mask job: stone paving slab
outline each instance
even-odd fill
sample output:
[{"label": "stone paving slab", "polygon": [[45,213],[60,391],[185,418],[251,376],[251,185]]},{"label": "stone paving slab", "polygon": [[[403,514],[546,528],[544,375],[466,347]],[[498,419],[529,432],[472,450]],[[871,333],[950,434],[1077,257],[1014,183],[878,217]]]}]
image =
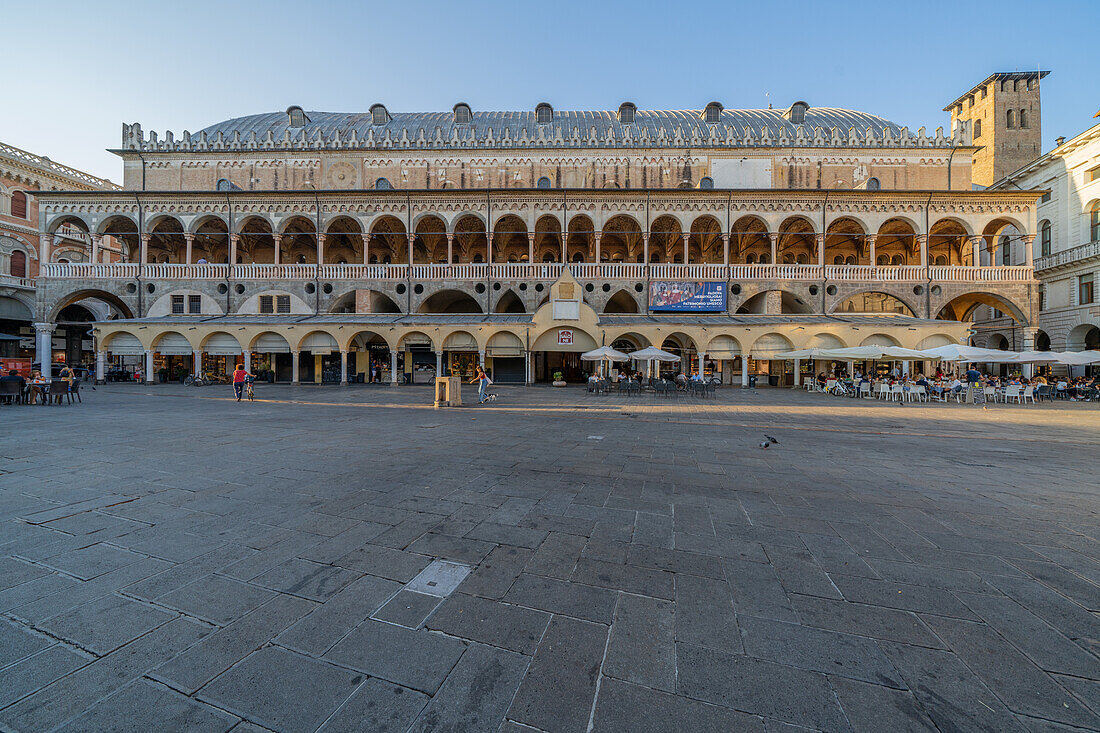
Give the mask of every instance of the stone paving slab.
[{"label": "stone paving slab", "polygon": [[[487,406],[433,411],[428,388],[261,386],[259,402],[240,405],[217,389],[108,384],[65,413],[16,408],[6,413],[20,429],[0,436],[0,454],[17,456],[29,440],[42,447],[33,460],[10,459],[0,474],[0,730],[196,729],[258,731],[694,731],[1100,731],[1100,493],[1093,480],[1100,412],[1086,404],[1020,406],[890,405],[781,390],[724,390],[713,400],[592,397],[579,390],[499,387],[500,401]],[[452,585],[405,587],[437,560],[463,564]],[[169,411],[177,441],[154,450],[132,450],[134,432],[157,433]],[[55,445],[61,428],[98,436],[94,445]],[[756,447],[763,431],[782,440],[767,452]]]}]

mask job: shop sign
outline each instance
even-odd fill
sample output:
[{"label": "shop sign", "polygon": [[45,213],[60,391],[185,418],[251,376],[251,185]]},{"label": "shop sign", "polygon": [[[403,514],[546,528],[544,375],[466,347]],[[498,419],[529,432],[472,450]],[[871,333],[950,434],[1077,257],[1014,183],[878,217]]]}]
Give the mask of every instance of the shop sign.
[{"label": "shop sign", "polygon": [[683,281],[652,281],[650,285],[649,298],[649,310],[660,312],[723,312],[727,310],[727,304],[725,282]]},{"label": "shop sign", "polygon": [[558,334],[558,339],[557,341],[558,345],[564,345],[571,346],[574,342],[574,331],[571,329],[559,329]]}]

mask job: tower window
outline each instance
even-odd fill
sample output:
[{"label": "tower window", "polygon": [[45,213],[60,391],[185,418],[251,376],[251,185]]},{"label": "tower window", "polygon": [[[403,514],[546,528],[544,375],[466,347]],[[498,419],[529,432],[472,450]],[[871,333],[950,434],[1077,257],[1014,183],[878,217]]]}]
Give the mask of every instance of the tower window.
[{"label": "tower window", "polygon": [[1016,115],[1015,110],[1009,109],[1006,113],[1006,126],[1009,130],[1015,128],[1016,124]]},{"label": "tower window", "polygon": [[974,122],[974,137],[977,138],[981,136],[982,132],[982,125],[980,119],[976,119]]},{"label": "tower window", "polygon": [[454,123],[459,125],[470,124],[472,117],[472,113],[470,107],[463,103],[459,103],[453,108],[454,116]]},{"label": "tower window", "polygon": [[553,116],[553,109],[549,104],[544,102],[537,105],[535,110],[536,114],[536,120],[537,124],[548,124],[552,122]]},{"label": "tower window", "polygon": [[1028,119],[1028,114],[1026,109],[1021,109],[1019,113],[1019,128],[1029,128]]}]

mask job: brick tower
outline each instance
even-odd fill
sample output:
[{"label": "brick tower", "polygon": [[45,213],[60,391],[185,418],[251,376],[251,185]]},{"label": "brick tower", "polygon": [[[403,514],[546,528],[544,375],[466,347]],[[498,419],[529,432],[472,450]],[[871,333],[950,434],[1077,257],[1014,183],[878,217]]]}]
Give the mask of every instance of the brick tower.
[{"label": "brick tower", "polygon": [[1040,81],[1050,71],[1034,71],[994,73],[943,109],[951,113],[951,127],[953,132],[959,120],[970,122],[974,145],[982,147],[973,154],[972,169],[972,183],[985,187],[1038,158],[1041,153],[1041,124]]}]

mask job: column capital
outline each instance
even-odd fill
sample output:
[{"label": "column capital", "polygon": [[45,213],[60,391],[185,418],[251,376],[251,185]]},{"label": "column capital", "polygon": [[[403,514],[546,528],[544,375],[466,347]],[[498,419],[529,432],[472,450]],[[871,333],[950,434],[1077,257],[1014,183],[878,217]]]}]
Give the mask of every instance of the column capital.
[{"label": "column capital", "polygon": [[720,235],[723,240],[724,241],[728,241],[732,235],[728,232],[724,232]]},{"label": "column capital", "polygon": [[529,241],[533,243],[536,237],[536,233],[532,232],[527,234]]},{"label": "column capital", "polygon": [[691,233],[689,232],[683,232],[681,235],[682,239],[686,240],[690,240]]},{"label": "column capital", "polygon": [[283,234],[278,232],[274,232],[271,236],[272,236],[273,240],[277,243],[281,241],[284,235]]},{"label": "column capital", "polygon": [[151,241],[152,233],[147,232],[140,234],[140,238],[143,243],[147,244]]},{"label": "column capital", "polygon": [[980,245],[984,243],[984,236],[980,235],[969,235],[968,239],[972,245]]},{"label": "column capital", "polygon": [[768,237],[773,243],[777,241],[780,236],[778,232],[768,232],[767,235]]},{"label": "column capital", "polygon": [[1026,235],[1021,235],[1025,243],[1029,245],[1033,243],[1033,242],[1037,235],[1031,234]]},{"label": "column capital", "polygon": [[325,241],[326,237],[326,233],[325,232],[321,232],[316,234],[317,240],[322,243]]},{"label": "column capital", "polygon": [[916,234],[915,237],[916,241],[922,243],[928,240],[928,234]]},{"label": "column capital", "polygon": [[89,236],[90,241],[95,242],[102,242],[104,235],[96,233],[90,233]]},{"label": "column capital", "polygon": [[877,234],[866,234],[868,235],[863,235],[866,242],[873,243],[877,240],[878,236]]},{"label": "column capital", "polygon": [[35,322],[33,325],[37,333],[52,333],[56,329],[57,325],[53,323],[43,322]]},{"label": "column capital", "polygon": [[230,242],[235,243],[239,242],[241,235],[238,233],[230,233],[229,238]]}]

